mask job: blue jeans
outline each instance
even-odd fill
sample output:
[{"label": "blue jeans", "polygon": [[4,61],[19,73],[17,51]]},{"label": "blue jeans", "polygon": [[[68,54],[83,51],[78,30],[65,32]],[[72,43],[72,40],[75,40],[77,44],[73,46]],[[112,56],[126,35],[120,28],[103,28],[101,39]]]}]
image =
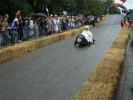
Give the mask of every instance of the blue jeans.
[{"label": "blue jeans", "polygon": [[14,30],[14,28],[11,32],[11,42],[14,43],[18,42],[18,34],[17,30]]},{"label": "blue jeans", "polygon": [[0,48],[2,45],[2,41],[3,39],[1,33],[0,35]]},{"label": "blue jeans", "polygon": [[0,36],[1,40],[0,39],[1,43],[0,42],[1,46],[7,46],[10,41],[10,37],[8,31],[4,31],[6,32],[2,32]]}]

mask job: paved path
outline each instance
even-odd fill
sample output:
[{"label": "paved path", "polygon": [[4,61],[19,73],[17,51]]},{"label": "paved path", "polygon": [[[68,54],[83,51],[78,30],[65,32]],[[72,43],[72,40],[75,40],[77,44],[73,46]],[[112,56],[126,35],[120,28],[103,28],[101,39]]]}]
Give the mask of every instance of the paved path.
[{"label": "paved path", "polygon": [[118,92],[118,100],[133,100],[133,93],[132,95],[130,90],[132,86],[133,88],[133,48],[131,48],[130,43],[131,45],[131,40],[133,40],[133,30],[129,31],[131,32],[131,38],[128,45],[126,56],[124,67],[124,71],[121,82],[119,91]]},{"label": "paved path", "polygon": [[89,75],[95,70],[95,66],[100,62],[104,55],[106,50],[111,46],[112,42],[116,37],[120,30],[120,23],[121,17],[117,15],[112,15],[114,16],[109,16],[106,22],[102,25],[92,29],[93,32],[96,39],[96,45],[88,48],[78,49],[77,49],[73,46],[74,40],[74,38],[70,38],[66,40],[59,43],[54,44],[36,51],[32,53],[27,56],[17,60],[15,60],[6,64],[0,65],[0,100],[68,100],[73,96],[75,95],[82,85],[84,81],[88,79]]}]

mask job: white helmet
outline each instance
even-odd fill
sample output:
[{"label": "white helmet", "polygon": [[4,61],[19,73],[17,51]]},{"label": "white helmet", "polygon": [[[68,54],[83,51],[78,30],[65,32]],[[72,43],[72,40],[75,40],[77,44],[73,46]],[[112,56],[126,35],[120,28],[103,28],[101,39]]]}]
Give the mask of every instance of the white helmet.
[{"label": "white helmet", "polygon": [[85,26],[84,28],[85,30],[89,30],[90,28],[90,26]]}]

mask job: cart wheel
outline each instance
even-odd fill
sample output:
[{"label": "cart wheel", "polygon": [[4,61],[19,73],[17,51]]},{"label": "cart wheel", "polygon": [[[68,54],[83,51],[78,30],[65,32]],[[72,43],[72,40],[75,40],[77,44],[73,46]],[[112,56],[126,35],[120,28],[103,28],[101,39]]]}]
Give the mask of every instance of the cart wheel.
[{"label": "cart wheel", "polygon": [[78,49],[79,45],[79,44],[75,42],[74,44],[76,48],[77,47]]}]

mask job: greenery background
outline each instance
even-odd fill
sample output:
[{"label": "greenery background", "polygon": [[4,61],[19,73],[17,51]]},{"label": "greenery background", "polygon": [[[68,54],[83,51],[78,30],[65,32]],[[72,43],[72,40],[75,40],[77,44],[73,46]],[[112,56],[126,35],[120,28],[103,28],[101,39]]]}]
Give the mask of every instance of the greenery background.
[{"label": "greenery background", "polygon": [[[1,0],[0,3],[0,15],[9,14],[11,18],[15,16],[15,12],[19,9],[22,11],[23,15],[26,15],[32,12],[39,12],[44,11],[42,10],[46,8],[47,5],[50,14],[56,14],[61,15],[64,10],[68,12],[70,13],[68,14],[78,15],[76,14],[93,15],[102,15],[106,13],[108,8],[110,7],[114,0]],[[119,13],[119,10],[117,9],[111,9],[111,13]]]}]

